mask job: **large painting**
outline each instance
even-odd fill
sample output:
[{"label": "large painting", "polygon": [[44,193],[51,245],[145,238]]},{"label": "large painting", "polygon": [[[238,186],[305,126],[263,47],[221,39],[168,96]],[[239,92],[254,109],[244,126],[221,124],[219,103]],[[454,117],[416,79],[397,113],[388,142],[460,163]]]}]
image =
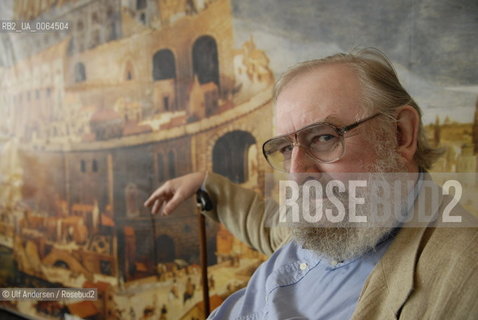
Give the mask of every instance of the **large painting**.
[{"label": "large painting", "polygon": [[[142,204],[151,192],[167,180],[194,171],[214,171],[247,188],[263,193],[268,168],[261,155],[261,144],[273,134],[272,87],[279,74],[294,63],[360,47],[374,46],[388,54],[405,86],[423,109],[427,133],[431,142],[445,148],[446,154],[434,167],[435,172],[476,172],[478,147],[478,34],[478,4],[474,1],[389,0],[385,1],[180,0],[8,0],[0,3],[0,175],[0,287],[55,288],[96,288],[99,298],[94,301],[0,301],[0,307],[34,319],[204,319],[204,306],[202,297],[197,211],[193,201],[186,203],[168,217],[151,216]],[[215,307],[236,290],[245,286],[255,268],[266,258],[233,237],[223,226],[207,221],[206,246],[211,307]],[[34,30],[38,22],[63,22],[51,30]],[[17,23],[13,30],[2,22]]]}]

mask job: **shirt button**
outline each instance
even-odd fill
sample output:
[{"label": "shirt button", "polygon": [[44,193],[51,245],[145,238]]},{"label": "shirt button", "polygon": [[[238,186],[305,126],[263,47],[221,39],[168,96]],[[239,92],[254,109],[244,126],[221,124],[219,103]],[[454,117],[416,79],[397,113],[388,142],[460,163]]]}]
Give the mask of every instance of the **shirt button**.
[{"label": "shirt button", "polygon": [[301,263],[299,266],[300,270],[302,270],[302,271],[307,269],[308,267],[307,263]]}]

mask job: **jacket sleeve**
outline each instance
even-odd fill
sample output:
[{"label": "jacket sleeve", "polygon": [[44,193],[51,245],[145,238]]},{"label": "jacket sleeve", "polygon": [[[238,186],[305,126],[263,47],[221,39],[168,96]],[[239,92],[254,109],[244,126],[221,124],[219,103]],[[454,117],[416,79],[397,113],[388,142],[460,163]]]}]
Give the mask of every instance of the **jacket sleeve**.
[{"label": "jacket sleeve", "polygon": [[204,213],[208,217],[223,224],[235,237],[262,253],[268,255],[270,255],[290,239],[288,228],[278,225],[278,204],[271,200],[264,200],[260,195],[253,191],[245,189],[231,182],[226,178],[210,172],[207,175],[202,187],[209,195],[214,205],[213,209]]}]

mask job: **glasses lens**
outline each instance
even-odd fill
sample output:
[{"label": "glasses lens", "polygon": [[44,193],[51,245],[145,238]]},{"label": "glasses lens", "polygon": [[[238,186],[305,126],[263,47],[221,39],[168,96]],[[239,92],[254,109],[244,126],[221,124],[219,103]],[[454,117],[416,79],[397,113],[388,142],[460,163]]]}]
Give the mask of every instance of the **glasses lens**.
[{"label": "glasses lens", "polygon": [[306,146],[308,151],[316,158],[322,161],[327,162],[336,160],[342,156],[343,150],[343,140],[335,128],[328,125],[323,124],[307,128],[301,132],[299,138],[300,144]]},{"label": "glasses lens", "polygon": [[285,137],[278,138],[272,139],[266,142],[263,147],[265,157],[271,166],[276,169],[282,170],[286,170],[284,164],[289,162],[292,154],[293,144]]},{"label": "glasses lens", "polygon": [[[301,146],[305,148],[312,157],[323,162],[329,162],[337,160],[343,155],[343,138],[334,127],[324,124],[320,124],[301,130],[298,134],[298,140]],[[286,137],[279,137],[266,142],[263,147],[265,157],[271,166],[276,169],[283,171],[289,171],[293,147],[293,143]]]}]

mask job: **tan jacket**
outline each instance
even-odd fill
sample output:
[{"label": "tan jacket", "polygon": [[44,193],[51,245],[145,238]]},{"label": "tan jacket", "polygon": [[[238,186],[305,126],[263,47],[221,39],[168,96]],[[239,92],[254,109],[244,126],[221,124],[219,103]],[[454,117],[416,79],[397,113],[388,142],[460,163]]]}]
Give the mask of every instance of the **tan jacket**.
[{"label": "tan jacket", "polygon": [[[368,320],[409,319],[478,319],[478,228],[405,228],[401,229],[385,254],[375,267],[364,285],[352,318]],[[203,186],[210,196],[216,208],[205,214],[215,220],[222,223],[238,238],[252,247],[268,255],[290,240],[290,236],[285,228],[277,227],[267,228],[264,212],[277,209],[274,203],[262,200],[260,196],[254,192],[240,187],[231,183],[225,178],[209,172]],[[443,196],[439,203],[443,207]]]}]

